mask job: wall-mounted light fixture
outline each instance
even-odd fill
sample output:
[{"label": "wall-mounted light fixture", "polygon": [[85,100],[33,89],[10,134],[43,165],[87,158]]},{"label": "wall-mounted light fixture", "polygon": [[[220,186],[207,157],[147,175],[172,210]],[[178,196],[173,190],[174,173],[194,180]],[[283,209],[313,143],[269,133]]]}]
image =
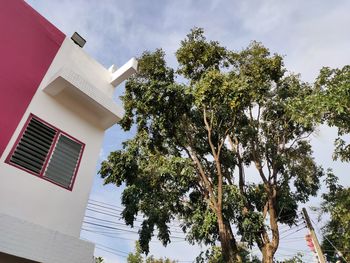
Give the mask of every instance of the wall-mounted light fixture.
[{"label": "wall-mounted light fixture", "polygon": [[86,41],[83,37],[76,32],[72,35],[72,37],[71,38],[75,44],[76,44],[80,47],[82,48],[85,45]]}]

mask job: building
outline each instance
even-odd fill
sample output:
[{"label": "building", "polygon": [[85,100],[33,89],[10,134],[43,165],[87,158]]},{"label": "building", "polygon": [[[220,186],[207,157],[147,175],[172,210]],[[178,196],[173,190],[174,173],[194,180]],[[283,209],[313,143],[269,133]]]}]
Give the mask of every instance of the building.
[{"label": "building", "polygon": [[80,239],[80,232],[86,207],[105,130],[115,124],[122,117],[122,108],[111,99],[115,87],[136,71],[137,62],[134,58],[116,71],[113,67],[106,69],[87,54],[81,47],[84,41],[78,37],[75,41],[65,35],[22,0],[0,1],[0,81],[0,253],[0,262],[55,262],[74,263],[93,262],[94,244]]}]

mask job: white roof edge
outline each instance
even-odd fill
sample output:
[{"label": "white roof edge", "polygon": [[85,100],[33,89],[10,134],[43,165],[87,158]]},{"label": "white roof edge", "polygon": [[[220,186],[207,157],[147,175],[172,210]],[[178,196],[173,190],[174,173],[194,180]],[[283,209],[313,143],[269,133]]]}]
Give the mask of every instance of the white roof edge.
[{"label": "white roof edge", "polygon": [[125,80],[127,79],[137,72],[138,63],[137,59],[133,57],[127,62],[113,73],[111,79],[110,84],[114,86],[115,87],[117,86]]}]

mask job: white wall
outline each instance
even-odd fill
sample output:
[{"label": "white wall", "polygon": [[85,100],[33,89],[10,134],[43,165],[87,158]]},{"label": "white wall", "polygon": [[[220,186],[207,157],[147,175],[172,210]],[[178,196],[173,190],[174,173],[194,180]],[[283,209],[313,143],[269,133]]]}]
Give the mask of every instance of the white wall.
[{"label": "white wall", "polygon": [[[87,241],[82,240],[42,227],[14,217],[0,214],[0,251],[7,254],[0,253],[0,263],[7,263],[13,262],[20,263],[35,263],[32,261],[47,263],[92,263],[93,261],[94,244]],[[14,255],[21,258],[30,260],[31,261],[15,259],[6,255]]]},{"label": "white wall", "polygon": [[[87,105],[80,105],[78,97],[68,92],[63,92],[55,97],[51,97],[42,90],[50,81],[57,71],[64,66],[68,67],[99,89],[100,89],[111,97],[114,89],[109,83],[111,74],[101,65],[91,58],[80,48],[73,43],[70,39],[66,38],[43,80],[0,160],[0,213],[10,215],[48,228],[72,236],[79,237],[83,218],[91,187],[102,142],[104,131],[98,126],[96,116],[87,111]],[[85,149],[72,191],[67,190],[45,180],[5,163],[5,161],[22,128],[30,113],[34,114],[86,144]]]}]

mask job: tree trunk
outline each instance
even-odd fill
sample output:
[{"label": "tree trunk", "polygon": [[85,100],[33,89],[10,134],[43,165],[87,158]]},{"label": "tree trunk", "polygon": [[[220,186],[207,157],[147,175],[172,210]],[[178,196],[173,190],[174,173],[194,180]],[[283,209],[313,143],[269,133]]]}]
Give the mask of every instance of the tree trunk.
[{"label": "tree trunk", "polygon": [[276,251],[279,245],[279,234],[276,211],[276,191],[275,187],[272,187],[272,191],[270,188],[269,191],[268,209],[269,213],[270,226],[272,233],[272,240],[265,244],[262,250],[263,258],[262,262],[265,263],[273,263],[273,258]]},{"label": "tree trunk", "polygon": [[242,261],[241,257],[240,257],[237,245],[232,233],[231,228],[231,227],[224,222],[222,215],[218,215],[218,223],[220,239],[221,246],[223,259],[225,263],[241,263]]},{"label": "tree trunk", "polygon": [[262,262],[265,263],[273,263],[273,255],[272,250],[269,244],[267,244],[262,250]]}]

